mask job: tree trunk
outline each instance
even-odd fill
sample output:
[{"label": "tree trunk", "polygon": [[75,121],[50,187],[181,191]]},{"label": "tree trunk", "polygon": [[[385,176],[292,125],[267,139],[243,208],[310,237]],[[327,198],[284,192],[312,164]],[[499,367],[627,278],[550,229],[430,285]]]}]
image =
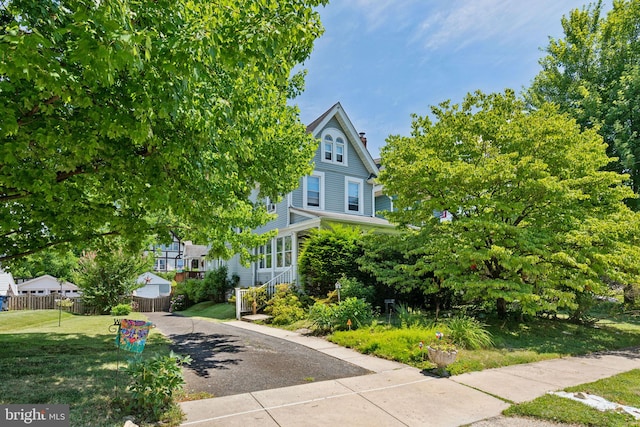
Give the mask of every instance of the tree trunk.
[{"label": "tree trunk", "polygon": [[635,289],[633,284],[628,284],[624,286],[624,304],[628,306],[634,306],[636,301],[637,290]]},{"label": "tree trunk", "polygon": [[507,313],[507,309],[506,302],[504,298],[498,298],[496,301],[496,307],[497,313],[500,318],[505,318]]}]

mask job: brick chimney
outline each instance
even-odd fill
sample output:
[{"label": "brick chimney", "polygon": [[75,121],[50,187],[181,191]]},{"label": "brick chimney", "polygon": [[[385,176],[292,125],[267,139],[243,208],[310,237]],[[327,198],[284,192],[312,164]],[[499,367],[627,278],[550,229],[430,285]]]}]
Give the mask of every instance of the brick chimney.
[{"label": "brick chimney", "polygon": [[362,142],[365,148],[366,148],[367,144],[367,138],[365,136],[365,132],[360,132],[359,135]]}]

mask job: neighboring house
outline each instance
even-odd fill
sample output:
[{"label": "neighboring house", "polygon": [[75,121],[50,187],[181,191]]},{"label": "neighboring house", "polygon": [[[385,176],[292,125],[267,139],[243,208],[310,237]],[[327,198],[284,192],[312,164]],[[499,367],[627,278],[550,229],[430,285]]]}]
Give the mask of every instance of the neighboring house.
[{"label": "neighboring house", "polygon": [[133,291],[133,295],[135,296],[147,298],[154,298],[162,296],[169,296],[171,292],[171,282],[156,275],[150,272],[146,272],[137,277],[136,283],[145,285]]},{"label": "neighboring house", "polygon": [[209,251],[209,247],[202,245],[195,245],[190,241],[186,241],[184,245],[184,261],[185,269],[192,271],[200,271],[205,270],[206,264],[206,257]]},{"label": "neighboring house", "polygon": [[302,178],[298,188],[285,196],[279,203],[265,202],[269,210],[278,217],[255,231],[261,233],[278,229],[278,235],[265,245],[256,250],[263,258],[247,267],[241,265],[237,256],[227,263],[229,274],[237,274],[240,278],[240,285],[245,287],[275,281],[279,283],[298,281],[297,264],[300,250],[311,229],[324,228],[335,224],[390,230],[395,227],[384,218],[376,216],[377,210],[391,208],[391,200],[382,193],[382,188],[375,183],[379,168],[367,149],[365,134],[357,131],[338,102],[307,127],[307,131],[317,138],[319,145],[313,159],[314,169],[310,175]]},{"label": "neighboring house", "polygon": [[160,271],[164,272],[177,270],[180,271],[184,269],[184,244],[176,234],[172,232],[172,242],[169,244],[153,245],[150,249],[150,251],[155,257],[154,271]]},{"label": "neighboring house", "polygon": [[172,242],[169,244],[153,245],[147,253],[151,252],[155,256],[154,271],[159,271],[163,272],[170,271],[181,271],[185,270],[198,271],[204,270],[206,265],[205,258],[207,256],[209,248],[203,245],[195,245],[190,241],[182,241],[176,234],[172,232]]},{"label": "neighboring house", "polygon": [[78,286],[68,281],[62,281],[50,275],[45,275],[28,280],[17,285],[19,295],[36,295],[41,296],[53,294],[60,294],[65,297],[77,297],[81,295],[81,292]]}]

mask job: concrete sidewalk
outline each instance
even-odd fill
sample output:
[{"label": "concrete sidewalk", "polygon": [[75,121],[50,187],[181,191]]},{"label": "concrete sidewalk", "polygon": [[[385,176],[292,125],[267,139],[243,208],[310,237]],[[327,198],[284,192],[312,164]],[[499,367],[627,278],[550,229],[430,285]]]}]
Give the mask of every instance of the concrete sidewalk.
[{"label": "concrete sidewalk", "polygon": [[619,351],[578,357],[571,357],[464,374],[447,378],[438,378],[425,375],[418,369],[398,363],[360,354],[319,338],[303,336],[297,333],[245,322],[235,321],[227,324],[298,343],[372,371],[372,374],[361,376],[181,403],[181,407],[187,416],[184,426],[367,426],[460,426],[496,417],[512,403],[524,402],[553,391],[611,376],[640,367],[640,350]]}]

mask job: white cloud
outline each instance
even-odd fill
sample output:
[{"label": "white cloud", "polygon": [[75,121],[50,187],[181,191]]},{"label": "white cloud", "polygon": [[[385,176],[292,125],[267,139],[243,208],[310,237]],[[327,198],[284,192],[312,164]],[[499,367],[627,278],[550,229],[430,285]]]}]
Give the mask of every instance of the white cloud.
[{"label": "white cloud", "polygon": [[408,26],[410,22],[411,11],[415,8],[415,5],[423,4],[425,0],[352,0],[347,4],[352,8],[358,10],[358,14],[362,16],[365,22],[367,32],[372,32],[381,28],[395,28]]}]

